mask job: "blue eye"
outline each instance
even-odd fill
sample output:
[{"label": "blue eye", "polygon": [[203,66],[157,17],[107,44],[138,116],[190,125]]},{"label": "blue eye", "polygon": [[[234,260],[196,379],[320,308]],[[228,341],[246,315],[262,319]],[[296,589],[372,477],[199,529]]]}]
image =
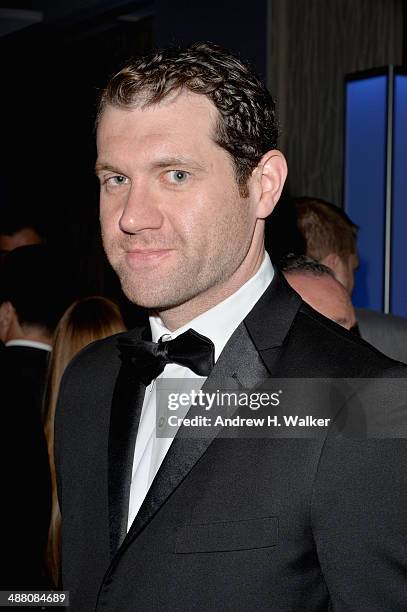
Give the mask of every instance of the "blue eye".
[{"label": "blue eye", "polygon": [[122,175],[114,175],[116,176],[109,177],[105,182],[113,186],[118,186],[123,185],[127,183],[129,179],[126,177]]},{"label": "blue eye", "polygon": [[173,170],[169,172],[170,180],[170,182],[177,184],[179,184],[183,183],[188,179],[189,173],[185,171],[177,170]]}]

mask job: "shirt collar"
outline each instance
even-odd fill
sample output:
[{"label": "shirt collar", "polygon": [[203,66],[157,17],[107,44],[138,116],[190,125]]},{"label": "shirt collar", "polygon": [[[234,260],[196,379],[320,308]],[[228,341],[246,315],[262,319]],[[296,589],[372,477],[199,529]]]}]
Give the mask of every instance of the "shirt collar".
[{"label": "shirt collar", "polygon": [[215,346],[215,360],[217,360],[224,347],[234,331],[252,309],[273,279],[274,273],[273,267],[267,251],[262,264],[256,274],[234,293],[226,299],[173,332],[167,329],[158,315],[151,315],[149,319],[153,341],[157,342],[163,335],[169,336],[168,340],[173,339],[191,328],[197,332],[211,339]]},{"label": "shirt collar", "polygon": [[15,339],[7,342],[5,344],[6,347],[15,346],[20,346],[33,348],[45,350],[51,353],[52,349],[52,346],[46,343],[35,341],[23,339]]}]

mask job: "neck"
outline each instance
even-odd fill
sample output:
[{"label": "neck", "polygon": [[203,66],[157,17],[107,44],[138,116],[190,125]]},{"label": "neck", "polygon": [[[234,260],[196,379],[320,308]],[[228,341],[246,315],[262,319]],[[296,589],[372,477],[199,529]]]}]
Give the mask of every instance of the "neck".
[{"label": "neck", "polygon": [[185,303],[158,313],[165,327],[170,331],[174,331],[185,325],[200,315],[214,307],[232,295],[257,273],[264,259],[264,245],[263,243],[256,253],[251,257],[247,257],[241,265],[232,276],[221,284],[214,286]]},{"label": "neck", "polygon": [[52,337],[49,333],[44,330],[40,328],[29,326],[31,327],[25,327],[10,334],[6,341],[15,340],[27,340],[39,342],[47,344],[52,344]]}]

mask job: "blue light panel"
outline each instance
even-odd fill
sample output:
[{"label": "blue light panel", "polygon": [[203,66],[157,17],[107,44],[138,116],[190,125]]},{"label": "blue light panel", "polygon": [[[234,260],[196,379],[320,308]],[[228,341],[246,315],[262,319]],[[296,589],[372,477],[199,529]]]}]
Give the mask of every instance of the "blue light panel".
[{"label": "blue light panel", "polygon": [[391,262],[391,274],[390,311],[394,314],[407,316],[407,79],[407,75],[395,74],[394,97],[393,142],[392,223]]},{"label": "blue light panel", "polygon": [[345,163],[345,191],[344,196],[345,210],[351,219],[359,226],[358,243],[360,266],[357,272],[353,297],[354,306],[366,307],[381,311],[383,307],[385,236],[385,200],[387,121],[387,75],[381,75],[346,82]]}]

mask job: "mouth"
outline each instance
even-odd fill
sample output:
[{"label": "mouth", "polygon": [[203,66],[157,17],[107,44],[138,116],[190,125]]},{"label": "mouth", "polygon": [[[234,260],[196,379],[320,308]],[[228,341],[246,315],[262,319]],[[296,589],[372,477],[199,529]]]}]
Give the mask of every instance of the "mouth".
[{"label": "mouth", "polygon": [[171,249],[134,249],[125,252],[126,261],[130,264],[144,263],[155,262],[167,256],[171,251]]}]

